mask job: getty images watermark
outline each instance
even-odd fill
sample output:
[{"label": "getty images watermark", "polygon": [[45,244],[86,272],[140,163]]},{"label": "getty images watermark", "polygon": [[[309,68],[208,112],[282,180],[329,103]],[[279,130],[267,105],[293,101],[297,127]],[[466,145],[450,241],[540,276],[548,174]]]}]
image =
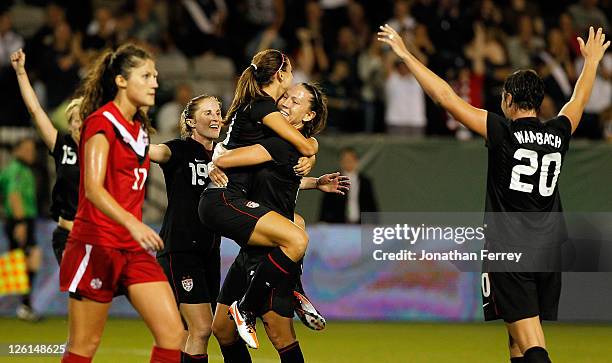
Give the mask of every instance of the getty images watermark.
[{"label": "getty images watermark", "polygon": [[465,271],[480,272],[485,268],[489,271],[526,272],[549,271],[612,271],[612,213],[486,213],[482,212],[464,213],[366,213],[362,214],[361,242],[362,258],[377,264],[385,264],[386,268],[401,268],[407,271]]}]

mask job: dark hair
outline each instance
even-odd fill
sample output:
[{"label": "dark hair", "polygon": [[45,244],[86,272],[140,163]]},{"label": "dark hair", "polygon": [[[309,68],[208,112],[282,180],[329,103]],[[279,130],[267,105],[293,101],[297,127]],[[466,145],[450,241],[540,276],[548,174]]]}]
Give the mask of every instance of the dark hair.
[{"label": "dark hair", "polygon": [[544,84],[542,80],[534,70],[527,69],[525,70],[518,70],[506,78],[503,88],[505,92],[512,95],[512,103],[516,105],[519,109],[526,110],[538,110],[544,98]]},{"label": "dark hair", "polygon": [[[78,94],[83,96],[83,100],[80,109],[80,115],[83,121],[92,113],[105,104],[114,99],[118,91],[115,81],[116,76],[120,75],[127,79],[131,73],[132,69],[140,65],[144,60],[153,59],[149,52],[142,48],[133,44],[125,44],[114,51],[107,49],[96,59],[92,67],[89,71]],[[143,124],[146,130],[150,133],[154,132],[149,119],[144,110],[139,109],[136,116]]]},{"label": "dark hair", "polygon": [[181,138],[185,139],[191,136],[193,131],[193,127],[189,126],[186,121],[189,119],[194,119],[197,108],[202,101],[209,99],[214,99],[218,104],[221,109],[221,101],[215,96],[210,95],[206,94],[202,94],[195,97],[190,100],[182,111],[179,122],[179,126]]},{"label": "dark hair", "polygon": [[231,119],[240,106],[251,102],[258,96],[262,97],[266,95],[261,88],[273,82],[273,79],[277,72],[287,69],[289,61],[288,57],[280,51],[271,49],[267,49],[259,52],[252,59],[251,64],[242,73],[237,83],[233,101],[229,108],[226,117],[226,123]]},{"label": "dark hair", "polygon": [[318,134],[325,128],[328,116],[327,101],[327,97],[322,91],[320,85],[313,83],[305,82],[300,84],[311,94],[310,109],[316,113],[315,117],[309,122],[304,123],[304,126],[302,130],[303,135],[307,138]]}]

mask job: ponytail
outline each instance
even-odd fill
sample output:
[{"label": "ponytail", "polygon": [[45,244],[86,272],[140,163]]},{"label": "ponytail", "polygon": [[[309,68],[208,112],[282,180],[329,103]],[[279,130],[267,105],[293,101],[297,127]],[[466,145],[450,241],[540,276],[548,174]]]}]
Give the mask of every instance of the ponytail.
[{"label": "ponytail", "polygon": [[235,94],[226,116],[225,123],[229,123],[240,106],[251,103],[255,98],[267,96],[263,91],[263,87],[272,83],[277,72],[286,70],[289,62],[288,57],[278,50],[268,49],[259,52],[254,56],[251,63],[242,73],[237,83]]}]

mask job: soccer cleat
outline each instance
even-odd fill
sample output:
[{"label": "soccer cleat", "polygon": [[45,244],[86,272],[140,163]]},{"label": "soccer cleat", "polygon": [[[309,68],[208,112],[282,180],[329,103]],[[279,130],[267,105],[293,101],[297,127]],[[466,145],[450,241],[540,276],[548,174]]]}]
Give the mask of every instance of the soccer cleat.
[{"label": "soccer cleat", "polygon": [[324,329],[326,325],[326,321],[324,317],[320,314],[314,306],[309,300],[306,296],[297,291],[293,291],[295,302],[295,306],[294,310],[304,325],[311,329],[319,331]]},{"label": "soccer cleat", "polygon": [[238,305],[238,300],[232,303],[229,309],[229,313],[232,319],[235,323],[240,337],[244,340],[248,347],[255,349],[258,349],[259,345],[256,333],[256,322],[254,314],[250,312],[241,310]]},{"label": "soccer cleat", "polygon": [[16,313],[17,317],[21,320],[27,321],[30,322],[38,322],[42,319],[39,315],[34,312],[32,308],[26,305],[22,304],[17,308]]}]

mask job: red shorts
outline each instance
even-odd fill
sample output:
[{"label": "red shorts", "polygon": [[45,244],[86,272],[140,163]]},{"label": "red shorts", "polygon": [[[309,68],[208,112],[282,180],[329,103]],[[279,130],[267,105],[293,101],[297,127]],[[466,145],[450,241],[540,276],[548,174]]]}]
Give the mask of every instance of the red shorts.
[{"label": "red shorts", "polygon": [[60,291],[67,291],[94,301],[105,303],[111,302],[114,296],[126,291],[128,286],[139,283],[162,281],[167,282],[167,278],[156,259],[144,250],[131,252],[102,246],[87,244],[83,242],[71,240],[67,243],[60,267]]}]

